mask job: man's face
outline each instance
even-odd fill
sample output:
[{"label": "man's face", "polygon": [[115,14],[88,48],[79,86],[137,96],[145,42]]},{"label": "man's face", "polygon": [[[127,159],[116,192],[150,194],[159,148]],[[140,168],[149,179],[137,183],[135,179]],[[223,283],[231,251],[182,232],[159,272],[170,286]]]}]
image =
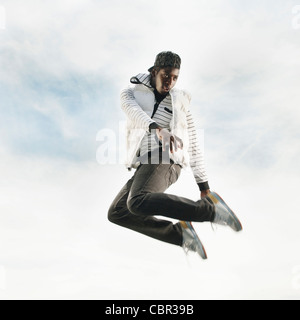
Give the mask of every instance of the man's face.
[{"label": "man's face", "polygon": [[165,94],[169,93],[170,90],[174,88],[177,82],[179,75],[180,70],[176,68],[165,68],[158,71],[160,72],[154,71],[153,83],[157,91],[161,94]]}]

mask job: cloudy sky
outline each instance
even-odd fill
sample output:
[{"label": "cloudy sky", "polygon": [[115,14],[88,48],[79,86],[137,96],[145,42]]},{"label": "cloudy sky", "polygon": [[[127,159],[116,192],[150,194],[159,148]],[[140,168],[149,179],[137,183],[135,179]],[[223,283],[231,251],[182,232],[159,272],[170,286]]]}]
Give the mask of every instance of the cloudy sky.
[{"label": "cloudy sky", "polygon": [[[2,0],[0,6],[0,207],[0,299],[212,299],[300,299],[300,216],[297,204],[300,172],[300,90],[300,0],[267,0],[263,1],[223,0],[152,1],[136,0],[50,0],[38,1]],[[192,109],[200,133],[204,133],[205,156],[211,188],[222,194],[235,210],[244,224],[244,233],[237,235],[219,226],[214,232],[208,224],[194,225],[208,251],[209,260],[205,263],[193,255],[187,260],[181,250],[109,224],[106,218],[108,208],[118,191],[131,176],[122,166],[122,125],[125,119],[119,105],[119,91],[128,84],[131,76],[144,72],[153,65],[156,53],[171,49],[182,57],[182,69],[178,86],[187,89],[193,96]],[[198,200],[199,193],[190,171],[185,171],[170,192]],[[98,163],[96,157],[104,132],[113,136],[116,163],[108,165]]]}]

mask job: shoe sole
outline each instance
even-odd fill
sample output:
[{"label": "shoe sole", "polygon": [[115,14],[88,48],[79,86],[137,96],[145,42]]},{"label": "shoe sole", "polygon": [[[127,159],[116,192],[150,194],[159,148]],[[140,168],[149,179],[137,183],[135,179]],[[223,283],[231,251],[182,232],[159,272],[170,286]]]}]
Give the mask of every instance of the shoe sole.
[{"label": "shoe sole", "polygon": [[[211,192],[210,195],[208,195],[213,202],[215,203],[219,202],[227,209],[231,216],[237,224],[238,228],[237,232],[239,232],[243,230],[243,227],[240,221],[236,215],[226,203],[222,198],[222,197],[215,192]],[[215,201],[216,199],[217,201],[217,202]],[[212,198],[214,197],[215,199]]]},{"label": "shoe sole", "polygon": [[182,226],[188,228],[192,233],[198,244],[201,249],[202,253],[201,255],[198,253],[204,261],[208,259],[206,251],[203,245],[194,228],[191,222],[181,221]]}]

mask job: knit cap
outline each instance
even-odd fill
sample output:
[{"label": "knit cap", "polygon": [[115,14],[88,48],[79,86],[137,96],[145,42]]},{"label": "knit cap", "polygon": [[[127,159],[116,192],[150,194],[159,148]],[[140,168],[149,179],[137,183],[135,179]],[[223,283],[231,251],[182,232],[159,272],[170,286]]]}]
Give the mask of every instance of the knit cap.
[{"label": "knit cap", "polygon": [[176,54],[170,51],[166,51],[158,54],[155,61],[154,66],[147,70],[150,72],[152,72],[152,71],[155,67],[164,68],[170,67],[180,69],[181,65],[181,58]]}]

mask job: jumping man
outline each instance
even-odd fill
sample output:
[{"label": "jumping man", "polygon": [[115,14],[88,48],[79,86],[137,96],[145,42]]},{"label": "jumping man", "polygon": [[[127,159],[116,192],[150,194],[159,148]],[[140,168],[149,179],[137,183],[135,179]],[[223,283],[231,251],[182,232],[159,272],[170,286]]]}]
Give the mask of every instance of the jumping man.
[{"label": "jumping man", "polygon": [[[109,210],[108,218],[111,222],[164,242],[182,247],[185,252],[193,251],[198,253],[203,259],[208,259],[205,250],[191,222],[210,222],[231,227],[234,231],[238,232],[242,230],[242,226],[237,217],[217,193],[210,191],[209,185],[204,163],[204,157],[198,142],[193,117],[189,108],[191,97],[187,92],[175,88],[180,73],[181,63],[180,57],[172,52],[163,52],[157,55],[154,66],[150,68],[148,74],[140,74],[130,79],[133,85],[122,91],[121,96],[121,104],[127,118],[127,168],[136,170],[133,176],[124,186],[113,202]],[[165,193],[168,188],[178,180],[182,169],[190,165],[201,193],[199,201],[193,201],[189,199]],[[180,221],[175,224],[169,221],[155,218],[154,216],[162,216],[178,220]]]}]

